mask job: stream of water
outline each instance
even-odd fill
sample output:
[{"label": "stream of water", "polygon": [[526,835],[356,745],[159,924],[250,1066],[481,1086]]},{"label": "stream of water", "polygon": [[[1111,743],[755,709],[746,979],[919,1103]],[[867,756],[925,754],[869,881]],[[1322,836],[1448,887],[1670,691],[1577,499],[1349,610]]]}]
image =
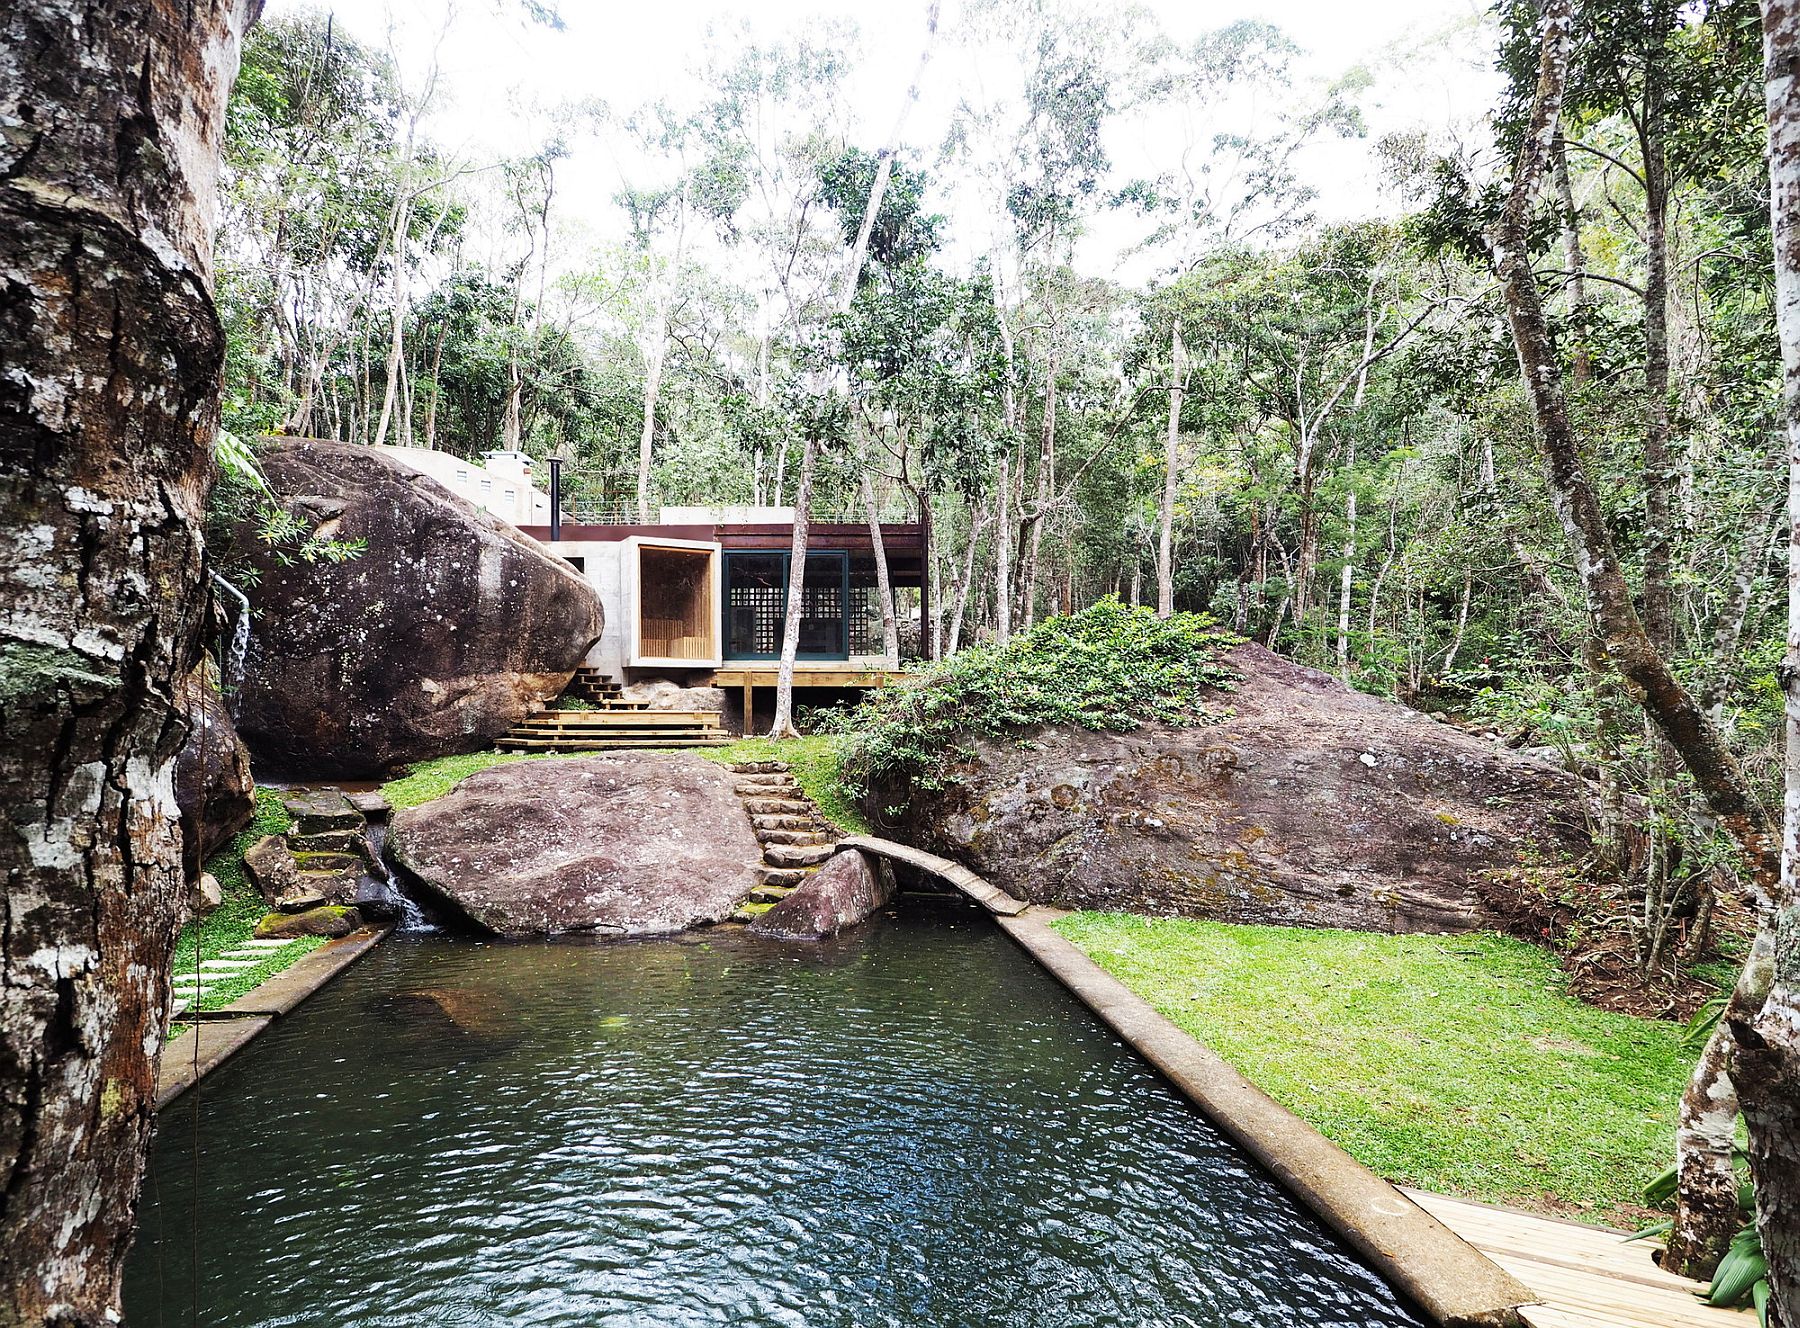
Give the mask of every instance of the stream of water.
[{"label": "stream of water", "polygon": [[143,1231],[128,1270],[126,1305],[132,1328],[317,1326],[694,1325],[1118,1328],[1157,1326],[1417,1325],[1394,1295],[984,919],[948,908],[887,920],[825,947],[774,946],[725,930],[664,942],[507,944],[429,935],[392,939],[165,1112],[142,1205]]}]

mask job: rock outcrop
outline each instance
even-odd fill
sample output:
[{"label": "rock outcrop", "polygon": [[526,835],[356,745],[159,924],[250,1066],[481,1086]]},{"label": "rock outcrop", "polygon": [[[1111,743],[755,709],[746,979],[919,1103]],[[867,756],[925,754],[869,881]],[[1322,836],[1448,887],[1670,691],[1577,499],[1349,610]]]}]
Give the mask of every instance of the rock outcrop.
[{"label": "rock outcrop", "polygon": [[224,845],[253,818],[255,807],[250,755],[237,733],[224,699],[212,684],[208,667],[192,669],[178,688],[177,701],[190,727],[189,737],[175,758],[174,785],[187,857],[194,876],[203,862]]},{"label": "rock outcrop", "polygon": [[1400,705],[1356,693],[1328,675],[1293,664],[1256,645],[1243,645],[1228,657],[1244,677],[1237,691],[1216,697],[1219,721],[1191,729],[1150,726],[1127,735],[1058,728],[977,743],[976,759],[957,769],[962,782],[935,793],[897,785],[872,790],[870,809],[903,808],[898,837],[960,860],[998,887],[1033,902],[1190,915],[1229,921],[1398,931],[1451,931],[1498,924],[1482,904],[1480,886],[1502,872],[1551,871],[1578,861],[1588,852],[1578,779],[1561,768],[1500,749]]},{"label": "rock outcrop", "polygon": [[728,771],[695,755],[631,753],[509,763],[470,776],[437,800],[394,814],[388,842],[391,855],[427,893],[480,928],[507,936],[592,932],[613,936],[664,935],[725,918],[757,882],[754,866],[760,851]]},{"label": "rock outcrop", "polygon": [[892,873],[856,849],[840,850],[795,889],[757,917],[746,928],[751,934],[785,940],[816,940],[830,938],[868,918],[892,900],[894,889]]},{"label": "rock outcrop", "polygon": [[260,766],[269,773],[298,778],[371,777],[403,763],[480,749],[562,690],[603,627],[600,602],[584,578],[509,526],[485,514],[430,479],[368,447],[306,440],[280,440],[261,455],[264,470],[283,507],[315,538],[366,543],[360,555],[346,560],[279,558],[260,539],[253,519],[234,531],[233,548],[258,569],[250,592],[255,626],[239,703],[238,726]]}]

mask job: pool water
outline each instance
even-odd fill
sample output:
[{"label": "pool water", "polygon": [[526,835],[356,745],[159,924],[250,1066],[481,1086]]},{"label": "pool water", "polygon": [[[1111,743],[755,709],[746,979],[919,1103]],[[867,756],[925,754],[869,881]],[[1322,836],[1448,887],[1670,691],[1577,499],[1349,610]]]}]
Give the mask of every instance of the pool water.
[{"label": "pool water", "polygon": [[165,1112],[142,1202],[142,1232],[127,1274],[127,1323],[154,1326],[701,1325],[907,1326],[1416,1325],[1393,1294],[983,917],[948,909],[888,919],[824,947],[765,944],[728,929],[645,943],[503,943],[437,936],[392,939]]}]

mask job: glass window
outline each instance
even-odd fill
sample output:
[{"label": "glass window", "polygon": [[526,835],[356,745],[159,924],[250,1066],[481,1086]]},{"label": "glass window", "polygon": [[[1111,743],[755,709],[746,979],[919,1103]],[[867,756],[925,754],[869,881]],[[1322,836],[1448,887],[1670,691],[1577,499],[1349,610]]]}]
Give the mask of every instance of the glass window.
[{"label": "glass window", "polygon": [[[775,552],[755,553],[726,553],[725,656],[733,658],[779,658],[785,624],[789,554]],[[803,586],[798,651],[802,658],[842,659],[846,657],[847,557],[842,551],[808,552]]]}]

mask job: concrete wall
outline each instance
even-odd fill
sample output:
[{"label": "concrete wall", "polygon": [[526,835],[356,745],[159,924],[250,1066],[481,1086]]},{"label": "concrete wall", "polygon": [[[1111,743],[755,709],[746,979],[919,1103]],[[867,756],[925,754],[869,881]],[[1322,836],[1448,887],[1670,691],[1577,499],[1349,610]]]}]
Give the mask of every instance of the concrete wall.
[{"label": "concrete wall", "polygon": [[384,445],[375,449],[416,471],[423,473],[478,507],[516,526],[549,523],[549,497],[534,486],[523,454],[496,453],[489,465],[466,461],[451,454],[428,449]]},{"label": "concrete wall", "polygon": [[591,649],[583,663],[603,670],[610,678],[625,679],[625,659],[629,644],[628,604],[623,583],[623,543],[616,541],[544,541],[540,544],[552,556],[576,562],[584,576],[600,598],[605,616],[605,626],[601,640]]}]

